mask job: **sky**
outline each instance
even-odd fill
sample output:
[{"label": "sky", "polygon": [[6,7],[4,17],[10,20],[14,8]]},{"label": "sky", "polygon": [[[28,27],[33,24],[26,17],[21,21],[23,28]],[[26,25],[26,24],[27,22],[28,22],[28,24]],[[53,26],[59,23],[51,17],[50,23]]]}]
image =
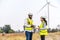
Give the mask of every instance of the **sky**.
[{"label": "sky", "polygon": [[[29,12],[33,14],[34,25],[35,24],[37,27],[40,23],[40,16],[43,16],[47,18],[45,19],[48,19],[48,15],[47,4],[46,7],[45,6],[43,10],[39,12],[40,9],[47,3],[46,0],[0,0],[0,27],[3,27],[5,25],[11,25],[11,28],[15,30],[23,30],[24,20],[24,19],[28,17],[29,16],[27,16]],[[49,17],[50,21],[49,20],[50,24],[49,22],[50,26],[48,27],[52,28],[56,28],[59,23],[60,25],[60,0],[49,0],[50,4],[53,4],[49,6],[50,11],[49,9],[50,16],[49,14],[50,19]],[[55,6],[52,6],[53,5]]]}]

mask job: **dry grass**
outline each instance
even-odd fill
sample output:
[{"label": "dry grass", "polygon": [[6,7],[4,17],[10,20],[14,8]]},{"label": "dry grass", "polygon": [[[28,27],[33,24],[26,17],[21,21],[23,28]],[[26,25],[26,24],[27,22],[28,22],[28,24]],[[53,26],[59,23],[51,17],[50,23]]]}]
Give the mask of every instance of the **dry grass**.
[{"label": "dry grass", "polygon": [[[14,33],[10,34],[5,34],[3,37],[1,33],[0,35],[0,40],[25,40],[26,38],[25,39],[25,34],[23,33]],[[60,32],[55,32],[57,33],[50,33],[48,34],[50,35],[46,36],[46,40],[60,40]],[[33,38],[33,40],[40,40],[40,37],[38,33],[34,33]]]}]

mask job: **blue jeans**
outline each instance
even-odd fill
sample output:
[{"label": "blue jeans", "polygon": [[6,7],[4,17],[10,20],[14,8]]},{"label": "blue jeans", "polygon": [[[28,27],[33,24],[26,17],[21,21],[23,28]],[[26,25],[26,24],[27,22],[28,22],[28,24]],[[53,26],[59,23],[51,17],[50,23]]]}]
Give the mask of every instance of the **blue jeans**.
[{"label": "blue jeans", "polygon": [[45,40],[45,35],[41,35],[41,40]]},{"label": "blue jeans", "polygon": [[25,32],[26,38],[26,40],[32,40],[32,38],[33,32],[29,32],[27,31]]}]

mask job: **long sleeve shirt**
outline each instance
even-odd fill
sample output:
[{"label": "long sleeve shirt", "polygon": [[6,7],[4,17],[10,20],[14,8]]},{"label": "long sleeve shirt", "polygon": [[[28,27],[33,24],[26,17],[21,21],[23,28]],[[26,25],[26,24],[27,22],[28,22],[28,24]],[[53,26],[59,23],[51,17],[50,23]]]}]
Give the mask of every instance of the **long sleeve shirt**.
[{"label": "long sleeve shirt", "polygon": [[[24,27],[30,27],[32,26],[28,24],[27,19],[25,19],[24,23]],[[26,30],[24,31],[33,32],[33,30],[32,30]]]},{"label": "long sleeve shirt", "polygon": [[42,28],[40,28],[40,30],[44,30],[48,28],[47,27],[46,23],[44,23],[44,27]]}]

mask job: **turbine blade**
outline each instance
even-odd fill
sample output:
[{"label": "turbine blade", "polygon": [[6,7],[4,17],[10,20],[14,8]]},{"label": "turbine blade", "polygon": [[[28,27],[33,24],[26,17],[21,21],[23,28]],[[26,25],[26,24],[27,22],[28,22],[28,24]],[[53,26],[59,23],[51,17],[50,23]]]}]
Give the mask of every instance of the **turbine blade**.
[{"label": "turbine blade", "polygon": [[48,2],[48,0],[45,1]]},{"label": "turbine blade", "polygon": [[48,4],[45,4],[39,11],[39,12],[43,10],[43,8]]},{"label": "turbine blade", "polygon": [[49,5],[56,8],[57,8],[57,7],[51,4]]},{"label": "turbine blade", "polygon": [[50,0],[46,0],[47,3],[51,1]]}]

